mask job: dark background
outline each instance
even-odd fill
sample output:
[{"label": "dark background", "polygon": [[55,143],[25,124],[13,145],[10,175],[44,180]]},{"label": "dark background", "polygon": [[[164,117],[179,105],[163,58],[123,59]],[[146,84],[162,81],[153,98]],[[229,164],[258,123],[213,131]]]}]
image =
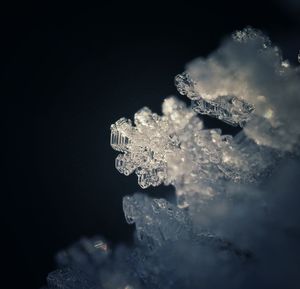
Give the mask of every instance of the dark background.
[{"label": "dark background", "polygon": [[[3,121],[2,138],[4,145],[2,162],[4,168],[1,197],[2,242],[2,253],[7,258],[1,261],[10,272],[7,276],[11,283],[8,288],[39,288],[45,281],[47,273],[54,269],[53,255],[59,250],[69,245],[83,235],[88,236],[100,234],[115,244],[119,242],[131,242],[132,228],[125,223],[122,210],[122,196],[140,190],[135,176],[125,177],[114,169],[114,159],[117,154],[109,147],[110,125],[122,116],[131,117],[137,110],[146,105],[154,111],[159,112],[163,98],[176,92],[173,82],[174,76],[183,71],[186,62],[198,56],[205,56],[217,47],[222,39],[234,30],[250,25],[263,30],[283,49],[284,56],[296,64],[300,43],[300,1],[229,1],[165,2],[142,2],[138,4],[120,3],[75,4],[59,3],[14,3],[2,9],[1,39],[2,53],[1,77],[4,90],[1,103]],[[170,188],[147,189],[157,196]],[[208,126],[220,126],[218,121],[207,120]]]}]

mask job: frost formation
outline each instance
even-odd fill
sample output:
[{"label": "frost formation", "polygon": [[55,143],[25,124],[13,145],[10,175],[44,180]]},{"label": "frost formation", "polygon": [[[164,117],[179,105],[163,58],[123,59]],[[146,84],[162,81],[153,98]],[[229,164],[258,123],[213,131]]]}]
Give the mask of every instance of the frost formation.
[{"label": "frost formation", "polygon": [[[248,27],[226,40],[217,51],[206,58],[199,58],[188,64],[185,71],[175,77],[175,84],[179,92],[192,100],[191,108],[174,96],[164,99],[161,116],[144,107],[136,113],[133,120],[121,118],[111,126],[111,147],[120,153],[115,160],[116,170],[125,175],[136,174],[141,188],[162,185],[174,185],[177,201],[151,198],[139,192],[123,198],[123,209],[127,223],[136,225],[134,247],[119,245],[113,251],[103,238],[98,237],[82,240],[57,255],[58,270],[48,274],[48,289],[112,289],[231,288],[296,288],[299,283],[300,253],[300,216],[298,206],[300,199],[297,191],[300,168],[298,143],[300,131],[300,84],[299,69],[283,59],[280,50],[261,32]],[[224,135],[220,129],[206,129],[200,115],[209,115],[234,126],[239,126],[243,128],[236,136]]]},{"label": "frost formation", "polygon": [[286,151],[293,151],[299,139],[300,131],[299,123],[300,119],[298,108],[300,104],[300,93],[299,70],[290,65],[288,61],[283,59],[280,49],[276,46],[272,46],[271,40],[261,32],[250,28],[233,33],[232,38],[226,40],[221,47],[206,58],[198,58],[187,65],[185,72],[176,76],[175,81],[178,91],[191,99],[193,108],[196,112],[213,116],[230,124],[244,127],[245,134],[259,145],[263,145]]},{"label": "frost formation", "polygon": [[[143,188],[163,184],[173,184],[179,197],[188,193],[200,193],[207,196],[214,194],[215,189],[213,189],[215,183],[230,180],[237,182],[254,182],[258,176],[269,168],[277,154],[273,150],[257,145],[246,137],[243,132],[234,137],[222,134],[220,129],[205,129],[201,120],[191,108],[187,108],[185,104],[174,97],[169,97],[164,100],[162,108],[163,115],[159,116],[146,107],[137,112],[134,117],[134,126],[130,120],[122,118],[111,126],[111,146],[120,153],[117,157],[115,163],[117,170],[121,173],[128,175],[135,172],[138,177],[138,183]],[[264,162],[261,161],[264,154]],[[202,184],[206,185],[205,189]]]}]

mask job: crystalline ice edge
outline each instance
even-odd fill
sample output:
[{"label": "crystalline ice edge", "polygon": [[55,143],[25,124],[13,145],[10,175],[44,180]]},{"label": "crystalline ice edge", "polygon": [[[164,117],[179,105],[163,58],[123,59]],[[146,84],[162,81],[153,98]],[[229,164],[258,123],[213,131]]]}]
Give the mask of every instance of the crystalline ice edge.
[{"label": "crystalline ice edge", "polygon": [[[193,223],[187,210],[179,208],[164,199],[152,199],[140,193],[137,193],[132,196],[126,196],[123,200],[123,208],[126,220],[130,224],[135,224],[137,236],[137,246],[133,251],[129,259],[138,276],[146,283],[146,288],[174,288],[174,282],[177,283],[178,288],[187,288],[183,285],[188,280],[180,280],[180,274],[170,277],[170,269],[174,265],[170,263],[169,257],[178,255],[177,251],[186,250],[186,247],[192,247],[195,252],[204,250],[205,251],[212,249],[223,255],[228,259],[232,259],[241,264],[252,259],[252,253],[247,250],[243,250],[239,248],[234,244],[213,234],[203,230],[197,231],[193,225]],[[175,263],[175,267],[179,268],[178,264]],[[191,277],[190,282],[194,282]],[[188,254],[186,257],[191,258]],[[184,282],[181,286],[181,282]]]},{"label": "crystalline ice edge", "polygon": [[137,235],[138,239],[146,243],[145,238],[149,242],[151,242],[153,246],[160,246],[167,241],[175,241],[179,239],[188,239],[191,229],[191,225],[188,217],[186,213],[174,205],[168,202],[164,199],[153,199],[141,194],[136,194],[132,196],[126,196],[123,200],[123,209],[126,219],[129,224],[135,223]]},{"label": "crystalline ice edge", "polygon": [[130,258],[132,251],[128,248],[124,246],[120,246],[113,251],[110,248],[106,241],[102,237],[97,236],[90,238],[83,238],[68,248],[58,253],[56,257],[56,262],[59,269],[49,274],[47,280],[48,289],[96,289],[103,288],[107,289],[120,288],[124,289],[125,288],[137,289],[141,288],[133,267],[128,266],[126,260]]},{"label": "crystalline ice edge", "polygon": [[[295,161],[295,154],[299,154],[299,146],[295,146],[299,138],[299,68],[295,69],[287,60],[283,60],[279,49],[272,46],[268,38],[260,32],[248,27],[233,34],[232,38],[222,45],[218,51],[207,58],[193,61],[184,72],[176,77],[176,85],[179,92],[192,100],[192,108],[187,107],[175,97],[164,99],[161,116],[144,107],[134,115],[134,122],[123,117],[111,126],[111,147],[120,153],[115,160],[116,169],[124,175],[135,173],[142,188],[163,184],[175,186],[177,200],[154,199],[140,193],[123,197],[123,209],[126,221],[135,226],[134,246],[117,245],[114,249],[101,237],[83,238],[57,255],[56,260],[59,269],[49,274],[47,280],[47,289],[183,289],[204,288],[208,289],[223,288],[233,289],[246,288],[296,288],[300,281],[298,272],[300,262],[299,237],[300,216],[298,207],[300,202],[298,190],[300,175],[300,161]],[[207,114],[235,126],[240,125],[244,129],[235,136],[223,135],[220,129],[205,129],[198,113]]]},{"label": "crystalline ice edge", "polygon": [[132,196],[127,196],[123,198],[123,209],[126,220],[129,224],[135,224],[138,242],[149,249],[151,254],[160,247],[171,242],[181,241],[190,241],[196,244],[214,246],[219,249],[230,251],[234,251],[241,256],[247,256],[248,252],[237,249],[233,244],[214,235],[206,230],[195,230],[193,223],[187,210],[180,208],[164,199],[152,199],[140,193],[136,193]]},{"label": "crystalline ice edge", "polygon": [[185,95],[191,99],[193,110],[200,114],[205,114],[219,119],[231,125],[243,127],[247,136],[252,139],[259,145],[263,145],[277,149],[291,152],[296,147],[300,137],[300,130],[297,124],[300,120],[298,110],[300,103],[299,93],[300,89],[299,68],[295,67],[284,59],[279,48],[273,45],[268,37],[258,30],[248,27],[233,34],[231,38],[224,40],[220,48],[205,58],[198,58],[187,64],[185,71],[175,77],[175,84],[180,94]]},{"label": "crystalline ice edge", "polygon": [[251,113],[254,109],[254,106],[242,100],[235,96],[226,95],[224,96],[219,96],[213,100],[206,99],[202,97],[196,92],[195,87],[196,83],[187,72],[183,72],[185,73],[180,74],[175,77],[175,84],[180,94],[188,96],[192,101],[192,107],[194,111],[198,113],[215,117],[225,122],[234,126],[240,125],[239,126],[243,127],[250,118]]},{"label": "crystalline ice edge", "polygon": [[[242,90],[240,91],[234,89],[230,89],[230,81],[218,79],[218,89],[209,89],[209,83],[214,81],[214,73],[224,75],[226,78],[226,63],[222,63],[222,56],[220,51],[220,55],[216,55],[216,59],[210,59],[206,60],[198,59],[188,65],[187,70],[175,77],[175,85],[179,93],[188,97],[192,100],[192,107],[197,113],[210,115],[234,126],[238,125],[242,127],[251,119],[251,114],[255,109],[254,104],[245,100],[241,94]],[[260,51],[269,49],[271,47],[271,43],[269,39],[259,31],[253,29],[253,28],[248,27],[243,30],[235,32],[232,36],[233,41],[241,44],[239,49],[243,49],[243,44],[250,42],[250,45],[254,43],[255,48]],[[227,73],[236,74],[234,70]],[[230,77],[234,79],[235,75]]]},{"label": "crystalline ice edge", "polygon": [[[204,129],[201,120],[192,109],[186,107],[184,103],[173,97],[165,99],[162,107],[163,115],[160,116],[154,113],[148,108],[144,108],[135,114],[133,126],[131,121],[123,118],[111,126],[111,146],[116,150],[121,152],[117,157],[115,163],[117,170],[121,173],[128,175],[135,172],[138,177],[138,183],[143,188],[163,184],[171,184],[175,186],[178,197],[187,193],[200,193],[210,198],[218,189],[215,185],[217,181],[231,180],[235,182],[252,182],[256,180],[257,176],[268,169],[273,162],[274,154],[270,149],[257,145],[246,137],[242,132],[234,138],[229,135],[222,135],[220,129]],[[206,186],[200,184],[205,182]]]}]

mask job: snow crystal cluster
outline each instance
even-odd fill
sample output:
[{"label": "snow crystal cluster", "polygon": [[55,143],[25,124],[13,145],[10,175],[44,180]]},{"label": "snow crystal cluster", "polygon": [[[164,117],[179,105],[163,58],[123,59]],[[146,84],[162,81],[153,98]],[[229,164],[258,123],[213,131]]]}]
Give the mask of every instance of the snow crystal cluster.
[{"label": "snow crystal cluster", "polygon": [[[186,71],[174,78],[179,93],[193,100],[190,108],[174,96],[164,99],[161,116],[144,107],[136,113],[133,120],[121,118],[111,126],[111,147],[120,153],[115,160],[116,170],[125,175],[136,174],[141,188],[145,189],[150,186],[174,185],[177,202],[164,199],[154,199],[141,193],[123,197],[123,209],[127,223],[135,225],[135,247],[119,245],[113,251],[103,238],[98,237],[82,240],[57,255],[58,270],[50,273],[47,279],[48,289],[135,289],[252,288],[297,288],[300,283],[300,215],[299,210],[300,196],[297,190],[300,174],[300,167],[298,143],[300,132],[300,82],[299,69],[283,59],[280,51],[262,32],[246,27],[225,41],[218,50],[206,58],[199,58],[187,65]],[[241,132],[234,136],[222,134],[221,129],[206,129],[200,115],[209,115],[234,126],[242,127]]]},{"label": "snow crystal cluster", "polygon": [[233,38],[228,39],[221,47],[206,58],[198,58],[187,65],[186,71],[175,78],[176,85],[179,92],[192,100],[192,106],[196,112],[213,116],[232,125],[244,127],[246,135],[260,145],[264,145],[286,151],[292,151],[299,141],[300,128],[298,124],[300,120],[299,108],[300,102],[299,94],[300,90],[299,71],[283,58],[279,48],[272,45],[270,40],[262,32],[249,28],[233,33]]},{"label": "snow crystal cluster", "polygon": [[120,153],[116,159],[116,169],[127,176],[135,171],[138,177],[138,183],[143,188],[165,184],[174,184],[178,197],[191,193],[198,193],[208,196],[217,193],[215,184],[229,180],[237,182],[253,182],[262,174],[272,167],[274,160],[280,153],[272,149],[260,146],[250,140],[241,132],[234,138],[229,135],[222,135],[221,129],[205,129],[201,120],[191,108],[187,108],[184,103],[172,96],[164,100],[162,110],[164,116],[159,116],[146,107],[137,112],[134,117],[134,127],[129,119],[122,118],[111,126],[111,146]]}]

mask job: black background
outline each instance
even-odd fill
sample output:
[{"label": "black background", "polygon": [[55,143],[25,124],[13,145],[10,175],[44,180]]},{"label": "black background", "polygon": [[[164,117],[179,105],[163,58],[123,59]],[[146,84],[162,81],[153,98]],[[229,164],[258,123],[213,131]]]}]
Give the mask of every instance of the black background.
[{"label": "black background", "polygon": [[[3,253],[9,259],[1,262],[9,271],[10,286],[4,288],[38,288],[44,283],[47,273],[54,269],[53,256],[59,250],[69,245],[83,235],[88,236],[100,234],[115,244],[119,242],[131,242],[132,228],[125,223],[121,205],[122,196],[140,190],[135,176],[125,177],[114,169],[114,159],[117,155],[109,145],[110,125],[122,116],[131,118],[136,111],[147,104],[153,111],[160,112],[163,98],[176,92],[173,82],[174,75],[183,71],[186,62],[198,56],[205,56],[217,47],[222,39],[234,30],[250,25],[263,30],[283,49],[284,56],[295,63],[300,46],[300,6],[296,1],[210,1],[158,3],[143,1],[137,4],[111,2],[90,4],[32,2],[28,3],[11,3],[10,7],[3,7],[1,30],[2,55],[1,76],[4,90],[1,103],[3,121],[2,138],[5,145],[2,150],[4,170],[1,194],[1,209]],[[170,188],[156,188],[146,190],[157,196]],[[207,120],[208,126],[219,126],[219,122]]]}]

